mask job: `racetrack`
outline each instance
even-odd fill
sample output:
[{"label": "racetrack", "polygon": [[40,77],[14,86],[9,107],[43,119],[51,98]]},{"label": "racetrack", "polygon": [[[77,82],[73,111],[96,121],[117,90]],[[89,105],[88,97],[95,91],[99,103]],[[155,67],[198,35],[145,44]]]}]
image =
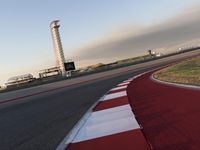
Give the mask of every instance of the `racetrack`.
[{"label": "racetrack", "polygon": [[[62,140],[74,125],[81,117],[88,108],[110,89],[117,84],[128,78],[154,68],[168,64],[178,59],[188,57],[199,54],[200,50],[192,52],[155,61],[119,69],[108,72],[105,72],[75,79],[41,86],[7,93],[0,95],[0,102],[17,97],[19,97],[13,101],[9,101],[0,105],[0,150],[19,149],[39,150],[55,149]],[[42,93],[31,95],[21,99],[20,96],[28,95],[29,93],[33,94],[34,91]]]},{"label": "racetrack", "polygon": [[[5,107],[0,110],[0,144],[1,150],[14,149],[51,149],[55,149],[62,140],[77,121],[91,105],[110,89],[115,85],[124,80],[134,75],[133,73],[129,73],[129,74],[110,79],[107,79],[93,83],[88,84],[84,84],[77,87],[63,89],[58,92],[53,92],[52,94],[46,95],[39,97],[31,97],[27,100],[22,103],[16,104],[12,104],[11,106]],[[135,75],[140,73],[144,71],[139,71]]]}]

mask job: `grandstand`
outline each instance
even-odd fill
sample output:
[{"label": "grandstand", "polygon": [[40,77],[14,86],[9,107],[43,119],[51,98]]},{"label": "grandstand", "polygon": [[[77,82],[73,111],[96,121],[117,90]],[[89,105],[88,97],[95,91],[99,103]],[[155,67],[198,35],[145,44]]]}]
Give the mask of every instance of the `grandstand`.
[{"label": "grandstand", "polygon": [[34,79],[35,81],[35,79],[32,74],[25,74],[23,75],[15,76],[8,79],[7,83],[4,84],[8,87],[12,86],[16,86],[27,83],[32,82]]},{"label": "grandstand", "polygon": [[61,71],[59,67],[52,67],[54,68],[43,69],[45,70],[40,70],[39,74],[39,78],[44,78],[52,76],[56,76],[61,75]]}]

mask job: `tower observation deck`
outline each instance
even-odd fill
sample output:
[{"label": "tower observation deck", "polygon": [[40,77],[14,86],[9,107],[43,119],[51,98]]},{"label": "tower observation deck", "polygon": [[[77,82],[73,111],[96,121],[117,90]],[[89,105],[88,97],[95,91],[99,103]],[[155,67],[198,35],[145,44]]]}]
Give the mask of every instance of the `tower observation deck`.
[{"label": "tower observation deck", "polygon": [[59,20],[54,20],[56,21],[52,21],[50,25],[52,37],[54,45],[54,48],[56,56],[56,66],[59,67],[62,74],[62,76],[66,76],[65,63],[65,59],[63,50],[60,36],[59,31],[59,29],[60,25],[58,24]]}]

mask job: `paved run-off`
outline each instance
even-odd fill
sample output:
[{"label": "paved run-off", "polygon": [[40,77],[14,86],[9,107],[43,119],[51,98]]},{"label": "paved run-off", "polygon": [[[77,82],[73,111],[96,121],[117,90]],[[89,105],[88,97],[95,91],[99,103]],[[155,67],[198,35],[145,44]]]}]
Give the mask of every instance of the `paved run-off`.
[{"label": "paved run-off", "polygon": [[143,126],[143,130],[147,139],[152,145],[154,149],[165,150],[199,150],[200,148],[200,99],[200,91],[198,90],[182,88],[177,87],[159,83],[151,79],[152,71],[136,79],[128,85],[127,93],[130,103],[139,123]]}]

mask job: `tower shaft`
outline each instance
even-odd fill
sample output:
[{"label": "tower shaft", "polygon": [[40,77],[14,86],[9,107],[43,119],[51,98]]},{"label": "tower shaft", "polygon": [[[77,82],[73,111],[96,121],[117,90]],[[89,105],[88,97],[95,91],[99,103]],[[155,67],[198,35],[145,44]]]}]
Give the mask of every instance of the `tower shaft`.
[{"label": "tower shaft", "polygon": [[52,22],[51,23],[50,28],[51,26],[51,32],[54,45],[54,48],[56,56],[56,67],[57,65],[60,69],[62,74],[62,76],[66,76],[65,65],[64,67],[65,59],[63,50],[60,36],[59,31],[60,24],[59,26],[58,23],[59,21],[57,20]]}]

